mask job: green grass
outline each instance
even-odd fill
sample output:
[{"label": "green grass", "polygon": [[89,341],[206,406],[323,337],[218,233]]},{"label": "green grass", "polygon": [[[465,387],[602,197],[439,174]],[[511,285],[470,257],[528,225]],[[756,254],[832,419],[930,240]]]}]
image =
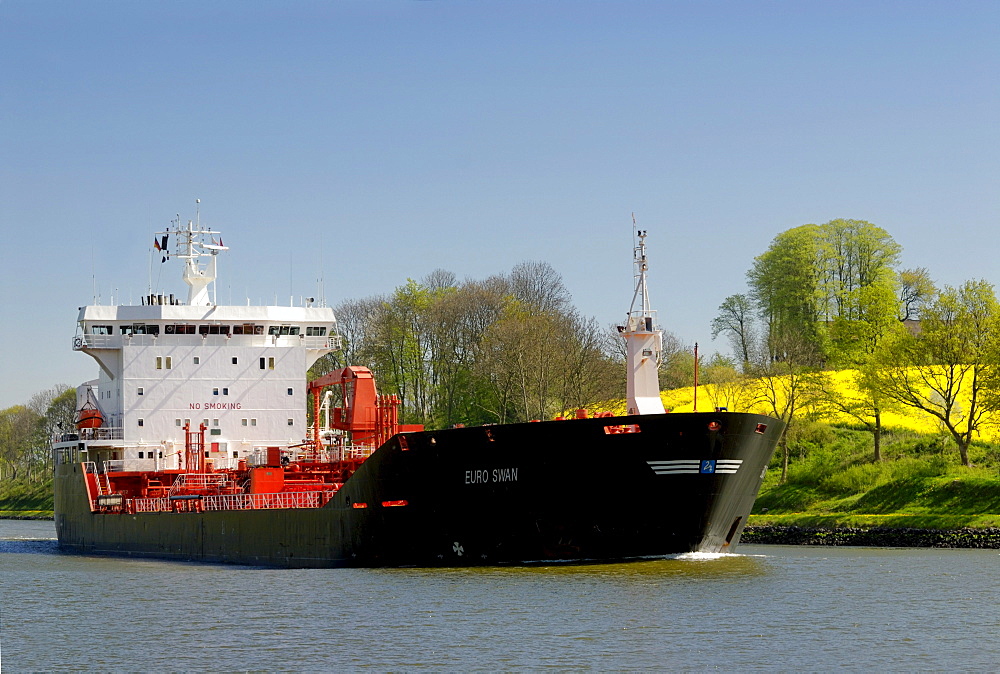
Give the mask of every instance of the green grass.
[{"label": "green grass", "polygon": [[954,446],[941,435],[923,435],[909,430],[891,430],[883,438],[883,462],[873,462],[871,433],[856,429],[804,423],[789,435],[791,461],[785,484],[780,484],[780,456],[773,461],[750,520],[749,524],[824,527],[910,527],[935,529],[976,528],[1000,526],[1000,479],[998,446],[988,443],[976,443],[969,449],[973,467],[960,466]]},{"label": "green grass", "polygon": [[14,482],[7,480],[0,481],[0,518],[51,518],[53,514],[52,480],[50,478],[41,482],[34,483]]}]

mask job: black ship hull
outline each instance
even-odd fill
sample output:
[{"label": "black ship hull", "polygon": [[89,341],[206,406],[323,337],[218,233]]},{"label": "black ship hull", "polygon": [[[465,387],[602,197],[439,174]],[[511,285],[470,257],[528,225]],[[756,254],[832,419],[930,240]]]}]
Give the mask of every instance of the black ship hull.
[{"label": "black ship hull", "polygon": [[784,424],[761,415],[722,412],[614,417],[449,429],[396,435],[371,455],[324,507],[172,513],[92,513],[81,464],[56,465],[55,517],[59,544],[64,551],[287,567],[478,565],[626,560],[688,552],[729,552],[737,545]]}]

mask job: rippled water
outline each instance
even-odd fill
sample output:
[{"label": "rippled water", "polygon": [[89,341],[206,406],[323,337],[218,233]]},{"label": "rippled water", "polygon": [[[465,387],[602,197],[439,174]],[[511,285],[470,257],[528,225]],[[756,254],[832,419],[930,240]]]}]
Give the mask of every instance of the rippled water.
[{"label": "rippled water", "polygon": [[62,555],[56,549],[52,522],[0,521],[0,664],[7,670],[194,671],[471,670],[553,669],[669,670],[994,669],[1000,661],[1000,556],[996,551],[743,546],[741,555],[699,555],[614,565],[458,569],[288,570]]}]

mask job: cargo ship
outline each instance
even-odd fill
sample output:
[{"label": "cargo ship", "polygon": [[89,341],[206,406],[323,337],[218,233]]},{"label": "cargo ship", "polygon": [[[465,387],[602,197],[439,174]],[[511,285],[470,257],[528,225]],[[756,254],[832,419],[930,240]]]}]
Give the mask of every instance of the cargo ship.
[{"label": "cargo ship", "polygon": [[72,348],[97,360],[98,377],[78,387],[76,428],[53,439],[55,525],[60,549],[72,553],[133,556],[293,568],[363,566],[447,566],[587,562],[640,559],[694,551],[725,552],[736,547],[784,424],[763,415],[731,412],[667,413],[661,402],[657,374],[662,338],[647,296],[646,233],[639,231],[634,249],[635,295],[620,334],[627,344],[627,414],[578,412],[553,420],[432,430],[399,422],[399,398],[379,393],[371,370],[350,366],[308,381],[306,372],[320,358],[340,348],[333,309],[311,298],[295,306],[224,306],[214,302],[217,257],[226,250],[221,233],[201,224],[200,216],[182,225],[179,219],[154,238],[155,255],[181,261],[188,297],[148,293],[139,305],[80,307]]}]

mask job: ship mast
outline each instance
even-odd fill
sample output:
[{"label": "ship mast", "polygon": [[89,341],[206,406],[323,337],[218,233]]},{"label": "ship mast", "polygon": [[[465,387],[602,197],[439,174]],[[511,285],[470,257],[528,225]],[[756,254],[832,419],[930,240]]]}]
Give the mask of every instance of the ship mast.
[{"label": "ship mast", "polygon": [[634,249],[634,269],[636,285],[626,325],[618,328],[626,341],[627,355],[627,414],[661,414],[665,412],[660,396],[658,370],[662,347],[662,330],[654,328],[656,312],[650,308],[646,275],[648,268],[645,246],[646,230],[637,230],[638,243]]},{"label": "ship mast", "polygon": [[[176,239],[175,250],[175,257],[185,260],[183,279],[189,286],[187,304],[191,306],[211,306],[215,303],[209,292],[209,286],[215,282],[217,274],[216,259],[218,252],[229,249],[222,244],[221,232],[213,232],[210,228],[202,229],[200,222],[200,206],[195,221],[188,220],[187,227],[182,229],[179,225],[179,215],[175,223],[175,232],[158,232],[158,236],[162,237],[163,247],[165,253],[169,235],[173,234]],[[200,258],[207,258],[207,263],[202,263]],[[218,235],[219,239],[217,244],[213,235]],[[200,198],[195,202],[200,204]]]}]

